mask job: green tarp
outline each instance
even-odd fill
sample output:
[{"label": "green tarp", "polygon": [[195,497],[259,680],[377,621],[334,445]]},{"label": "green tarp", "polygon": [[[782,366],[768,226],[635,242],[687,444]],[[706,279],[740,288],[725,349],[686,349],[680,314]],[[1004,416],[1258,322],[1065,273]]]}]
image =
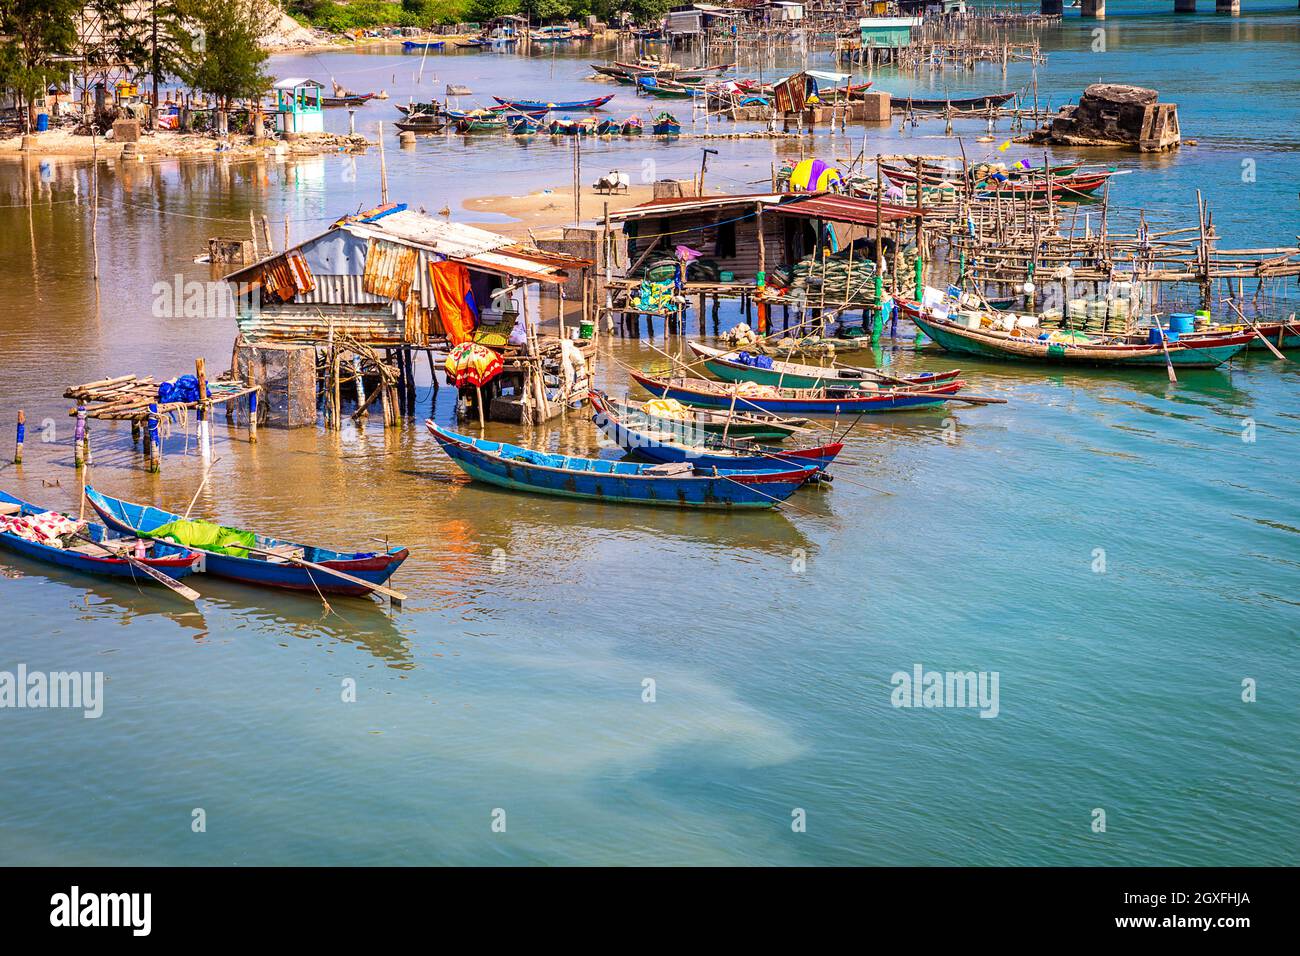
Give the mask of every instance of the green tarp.
[{"label": "green tarp", "polygon": [[183,519],[178,519],[149,532],[151,537],[164,538],[182,546],[193,547],[236,557],[247,557],[246,549],[257,545],[254,533],[231,528],[208,522]]}]

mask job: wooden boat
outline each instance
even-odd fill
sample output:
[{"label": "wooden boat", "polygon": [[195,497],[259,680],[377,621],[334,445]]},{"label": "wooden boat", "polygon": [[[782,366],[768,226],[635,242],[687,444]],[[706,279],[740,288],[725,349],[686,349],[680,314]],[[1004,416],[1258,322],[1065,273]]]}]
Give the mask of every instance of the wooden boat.
[{"label": "wooden boat", "polygon": [[538,119],[522,114],[517,114],[515,118],[507,119],[507,125],[510,132],[516,135],[525,135],[537,133],[547,130],[549,126],[544,119]]},{"label": "wooden boat", "polygon": [[662,29],[654,28],[649,28],[645,29],[632,29],[632,35],[637,39],[647,41],[656,41],[664,39],[663,33]]},{"label": "wooden boat", "polygon": [[350,94],[338,96],[328,96],[322,97],[322,106],[329,107],[361,106],[378,95],[374,93],[366,93],[364,94]]},{"label": "wooden boat", "polygon": [[485,116],[467,117],[456,120],[456,132],[464,134],[468,134],[504,131],[507,127],[507,122],[505,116]]},{"label": "wooden boat", "polygon": [[[984,197],[992,196],[1037,199],[1047,198],[1048,192],[1048,181],[1045,177],[1032,179],[1013,178],[1003,182],[985,180],[977,187],[977,196]],[[1105,183],[1111,173],[1098,173],[1069,176],[1050,180],[1051,198],[1067,202],[1073,199],[1087,198]]]},{"label": "wooden boat", "polygon": [[627,451],[657,462],[688,462],[700,467],[747,470],[770,470],[774,468],[813,466],[823,473],[843,448],[842,442],[807,448],[787,449],[741,441],[694,429],[683,421],[664,426],[662,419],[653,418],[610,399],[601,392],[593,390],[589,397],[594,410],[593,422],[609,437]]},{"label": "wooden boat", "polygon": [[[688,348],[696,355],[705,360],[705,367],[716,376],[726,381],[737,382],[751,382],[788,388],[817,388],[841,386],[866,382],[882,384],[891,378],[877,369],[843,365],[829,367],[803,364],[773,359],[768,367],[756,367],[740,358],[741,350],[722,350],[694,342],[687,342]],[[960,374],[959,368],[941,373],[925,372],[901,378],[908,385],[926,385],[955,380]],[[897,379],[891,384],[900,384]]]},{"label": "wooden boat", "polygon": [[635,382],[656,397],[670,397],[684,404],[729,410],[734,402],[737,408],[771,414],[799,413],[826,416],[922,409],[944,404],[966,385],[960,380],[905,388],[873,389],[861,386],[835,388],[795,389],[751,385],[747,390],[742,382],[731,384],[705,379],[664,379],[631,370],[630,375]]},{"label": "wooden boat", "polygon": [[459,48],[481,48],[490,46],[492,42],[490,39],[481,37],[467,40],[456,40],[455,45]]},{"label": "wooden boat", "polygon": [[[280,540],[255,533],[256,547],[272,554],[270,558],[249,554],[239,556],[194,546],[190,549],[202,553],[204,573],[241,582],[283,589],[355,596],[370,593],[370,588],[297,564],[293,560],[304,560],[382,586],[409,556],[407,548],[394,548],[384,552],[342,552]],[[179,515],[149,506],[131,503],[105,495],[87,486],[85,493],[88,501],[108,527],[118,532],[148,537],[153,530],[180,519]]]},{"label": "wooden boat", "polygon": [[763,471],[701,468],[686,464],[645,464],[624,460],[592,459],[540,452],[501,442],[493,442],[451,432],[428,420],[426,425],[445,453],[472,479],[509,489],[570,498],[688,508],[769,508],[789,497],[818,471],[815,467],[781,468]]},{"label": "wooden boat", "polygon": [[679,135],[681,131],[681,124],[671,113],[663,112],[656,117],[652,126],[653,133],[656,135]]},{"label": "wooden boat", "polygon": [[498,103],[509,108],[525,112],[536,111],[581,111],[598,109],[613,98],[614,94],[607,95],[588,100],[560,102],[547,102],[523,100],[511,100],[494,96],[493,98]]},{"label": "wooden boat", "polygon": [[626,136],[633,135],[640,135],[644,132],[643,124],[639,117],[631,117],[622,123],[620,129],[621,134]]},{"label": "wooden boat", "polygon": [[893,109],[936,110],[943,110],[950,106],[955,109],[986,109],[991,106],[999,106],[1015,97],[1015,92],[1004,93],[957,97],[949,97],[940,99],[899,96],[892,98]]},{"label": "wooden boat", "polygon": [[444,130],[447,124],[444,117],[423,113],[407,114],[407,118],[393,124],[399,131],[425,132],[440,132]]},{"label": "wooden boat", "polygon": [[[958,182],[963,178],[962,168],[930,162],[923,162],[921,172],[922,181],[929,186]],[[893,182],[898,185],[914,185],[916,181],[916,171],[914,167],[895,162],[883,161],[880,164],[882,172]],[[1011,180],[1031,179],[1035,177],[1043,178],[1043,167],[1034,167],[1030,169],[1012,167],[1003,171]],[[1083,165],[1082,161],[1053,165],[1050,170],[1053,177],[1065,177],[1076,173]],[[972,178],[976,172],[972,168],[969,172]]]},{"label": "wooden boat", "polygon": [[656,98],[665,99],[690,99],[704,94],[703,90],[664,79],[646,76],[637,78],[637,92]]},{"label": "wooden boat", "polygon": [[623,399],[618,406],[635,412],[657,427],[677,429],[685,428],[712,435],[726,435],[734,439],[784,441],[794,433],[806,430],[812,423],[809,419],[761,414],[738,409],[733,412],[729,409],[720,411],[696,406],[680,405],[683,414],[679,416],[661,414],[646,403]]},{"label": "wooden boat", "polygon": [[[136,536],[119,536],[100,524],[86,522],[84,531],[78,532],[109,549],[109,554],[92,544],[80,542],[65,548],[56,547],[27,539],[9,531],[0,531],[0,547],[34,560],[86,574],[130,579],[140,583],[147,583],[152,579],[123,558],[113,553],[135,553]],[[166,541],[146,542],[146,556],[139,562],[177,580],[193,573],[202,555],[193,550]],[[45,513],[49,510],[0,491],[0,516],[28,517]]]},{"label": "wooden boat", "polygon": [[407,40],[402,43],[403,50],[407,51],[437,49],[441,48],[445,45],[445,41],[441,40],[433,41],[415,41]]},{"label": "wooden boat", "polygon": [[552,121],[548,129],[552,135],[569,135],[573,136],[592,135],[596,133],[598,126],[594,116],[585,120],[559,119]]},{"label": "wooden boat", "polygon": [[[1293,316],[1287,320],[1257,322],[1256,327],[1274,348],[1284,351],[1300,348],[1300,323]],[[1215,325],[1206,330],[1180,334],[1179,342],[1193,343],[1207,336],[1215,336],[1247,332],[1251,334],[1251,339],[1247,346],[1247,350],[1270,351],[1248,325],[1239,323]]]},{"label": "wooden boat", "polygon": [[1176,367],[1211,368],[1219,366],[1246,347],[1254,336],[1252,332],[1230,333],[1185,341],[1180,338],[1166,343],[1167,349],[1158,342],[1142,341],[1130,336],[1128,341],[1092,342],[1056,342],[1029,335],[1015,335],[1003,330],[971,329],[952,320],[921,312],[913,301],[907,310],[917,327],[944,350],[987,358],[1046,364],[1101,367],[1164,367],[1167,359]]}]

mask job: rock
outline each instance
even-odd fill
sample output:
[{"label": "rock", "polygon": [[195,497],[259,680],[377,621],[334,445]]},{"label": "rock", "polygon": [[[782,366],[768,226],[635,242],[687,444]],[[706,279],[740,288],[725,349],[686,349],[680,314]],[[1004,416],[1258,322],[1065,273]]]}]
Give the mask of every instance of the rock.
[{"label": "rock", "polygon": [[1177,148],[1181,140],[1176,104],[1158,104],[1158,91],[1120,84],[1098,83],[1086,88],[1077,106],[1064,106],[1053,119],[1028,137],[1029,142],[1079,146],[1096,146],[1130,148],[1145,152]]}]

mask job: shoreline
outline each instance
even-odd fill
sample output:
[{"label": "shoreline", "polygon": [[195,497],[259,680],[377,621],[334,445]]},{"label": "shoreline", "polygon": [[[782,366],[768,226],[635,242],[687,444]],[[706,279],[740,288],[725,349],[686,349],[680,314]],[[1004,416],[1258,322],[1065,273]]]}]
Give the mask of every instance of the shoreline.
[{"label": "shoreline", "polygon": [[[327,133],[295,133],[291,138],[254,140],[251,135],[232,134],[225,138],[206,133],[181,133],[163,130],[151,131],[133,143],[123,143],[99,137],[76,135],[65,128],[40,133],[20,134],[0,140],[0,156],[86,159],[96,155],[102,158],[189,157],[228,157],[251,158],[266,155],[289,156],[311,156],[342,152],[356,153],[378,145],[362,136]],[[124,153],[128,146],[134,147],[133,154]]]},{"label": "shoreline", "polygon": [[[527,239],[533,233],[552,232],[575,226],[573,190],[571,186],[549,187],[523,195],[490,195],[466,198],[461,204],[461,210],[473,214],[488,213],[512,217],[507,222],[467,219],[463,223],[514,238]],[[575,225],[588,228],[595,224],[598,228],[603,221],[604,204],[608,203],[611,212],[646,202],[654,198],[655,183],[634,183],[624,192],[610,194],[598,193],[590,182],[581,187],[581,221]],[[679,184],[686,195],[691,184],[687,181]],[[705,195],[720,195],[716,191],[708,190]]]}]

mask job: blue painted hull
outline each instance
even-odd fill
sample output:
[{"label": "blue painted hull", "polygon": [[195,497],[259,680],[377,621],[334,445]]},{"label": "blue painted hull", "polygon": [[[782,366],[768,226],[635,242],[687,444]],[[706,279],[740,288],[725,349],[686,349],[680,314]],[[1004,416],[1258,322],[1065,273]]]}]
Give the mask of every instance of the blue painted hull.
[{"label": "blue painted hull", "polygon": [[505,456],[529,451],[503,443],[486,442],[448,432],[429,422],[430,429],[445,452],[470,478],[507,489],[570,498],[684,508],[729,509],[769,508],[787,498],[813,474],[816,469],[760,472],[730,472],[719,469],[716,475],[658,476],[644,473],[650,466],[626,462],[528,453],[541,460],[563,461],[569,467],[557,467]]},{"label": "blue painted hull", "polygon": [[[266,587],[352,596],[371,594],[368,589],[322,572],[292,564],[221,554],[195,547],[203,555],[202,572],[215,576]],[[348,574],[374,584],[384,584],[409,555],[409,551],[403,548],[375,554],[338,552],[322,548],[295,544],[259,535],[256,540],[261,548],[287,544],[303,548],[305,560]],[[147,532],[175,520],[181,516],[158,509],[115,499],[87,488],[87,499],[110,528],[127,533]]]},{"label": "blue painted hull", "polygon": [[[960,382],[942,384],[928,394],[893,395],[886,391],[862,397],[852,396],[817,398],[743,396],[736,403],[736,410],[780,415],[807,414],[827,416],[923,409],[945,404],[964,384]],[[632,378],[653,396],[672,398],[690,406],[726,410],[733,406],[731,393],[724,391],[713,392],[676,385],[632,372]]]},{"label": "blue painted hull", "polygon": [[[151,579],[124,559],[114,557],[83,554],[30,541],[11,533],[0,532],[0,547],[39,562],[94,576],[130,579],[142,583],[153,583]],[[192,574],[200,557],[191,550],[163,542],[155,542],[143,563],[160,571],[175,580]],[[0,501],[17,504],[24,508],[24,513],[33,513],[47,510],[0,491]],[[112,537],[104,526],[88,522],[86,533],[92,540],[103,541]]]}]

